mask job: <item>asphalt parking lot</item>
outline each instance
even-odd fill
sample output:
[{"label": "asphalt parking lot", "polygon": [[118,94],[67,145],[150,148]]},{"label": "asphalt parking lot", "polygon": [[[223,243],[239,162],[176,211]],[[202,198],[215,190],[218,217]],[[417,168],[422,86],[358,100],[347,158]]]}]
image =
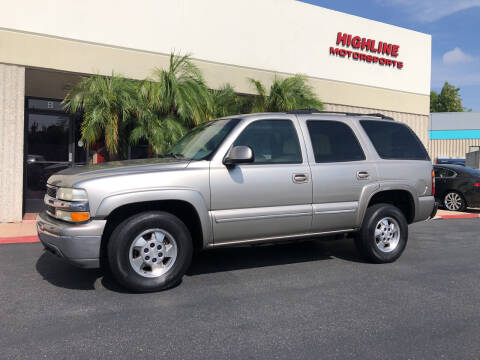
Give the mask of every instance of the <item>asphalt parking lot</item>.
[{"label": "asphalt parking lot", "polygon": [[70,266],[43,252],[40,244],[0,244],[0,359],[50,359],[138,358],[211,359],[480,359],[480,219],[464,220],[439,220],[410,226],[410,239],[405,254],[394,264],[376,265],[365,263],[358,257],[352,244],[347,240],[328,242],[310,241],[296,244],[216,250],[198,255],[182,284],[166,292],[145,294],[127,294],[107,276],[96,270],[81,270]]}]

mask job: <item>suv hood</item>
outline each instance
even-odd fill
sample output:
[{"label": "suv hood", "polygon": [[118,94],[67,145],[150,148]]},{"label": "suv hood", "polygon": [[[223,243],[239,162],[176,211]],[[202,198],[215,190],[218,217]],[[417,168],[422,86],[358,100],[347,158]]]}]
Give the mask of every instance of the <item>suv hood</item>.
[{"label": "suv hood", "polygon": [[53,175],[48,179],[47,183],[51,185],[69,187],[73,187],[76,183],[87,180],[103,177],[125,175],[135,173],[147,173],[165,171],[176,170],[184,168],[189,164],[190,160],[181,160],[170,158],[153,158],[149,159],[143,159],[107,162],[99,164],[84,166],[79,166],[65,169]]}]

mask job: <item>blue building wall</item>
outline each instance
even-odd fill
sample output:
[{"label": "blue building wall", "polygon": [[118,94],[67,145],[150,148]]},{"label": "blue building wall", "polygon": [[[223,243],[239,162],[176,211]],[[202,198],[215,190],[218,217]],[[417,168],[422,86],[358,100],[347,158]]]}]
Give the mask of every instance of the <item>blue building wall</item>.
[{"label": "blue building wall", "polygon": [[429,134],[431,140],[460,139],[480,139],[480,112],[451,112],[449,113],[431,113],[430,118],[430,127]]}]

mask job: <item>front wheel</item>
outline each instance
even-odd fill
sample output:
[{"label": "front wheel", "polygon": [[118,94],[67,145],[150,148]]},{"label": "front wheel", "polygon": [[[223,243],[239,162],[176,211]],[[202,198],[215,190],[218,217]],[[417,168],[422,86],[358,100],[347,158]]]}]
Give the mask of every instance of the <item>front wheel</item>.
[{"label": "front wheel", "polygon": [[357,247],[362,255],[372,262],[377,263],[389,263],[394,261],[400,257],[406,246],[408,238],[408,225],[404,215],[397,207],[389,204],[377,204],[367,208],[363,224],[355,241]]},{"label": "front wheel", "polygon": [[179,283],[190,264],[193,251],[192,241],[189,230],[181,220],[169,213],[158,211],[150,211],[133,216],[125,220],[113,231],[108,244],[108,258],[111,271],[115,279],[129,290],[136,291],[157,291],[169,288]]}]

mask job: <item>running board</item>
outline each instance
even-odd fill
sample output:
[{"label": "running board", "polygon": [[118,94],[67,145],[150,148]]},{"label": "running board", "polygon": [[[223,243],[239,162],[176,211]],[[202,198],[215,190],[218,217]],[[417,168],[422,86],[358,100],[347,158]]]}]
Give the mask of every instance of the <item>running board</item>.
[{"label": "running board", "polygon": [[271,241],[286,240],[292,240],[304,238],[309,237],[347,233],[352,232],[357,230],[354,229],[346,229],[342,230],[322,232],[308,233],[290,235],[259,238],[244,240],[231,241],[219,243],[213,243],[208,245],[208,247],[218,247],[239,245],[246,244],[251,244],[267,242]]}]

